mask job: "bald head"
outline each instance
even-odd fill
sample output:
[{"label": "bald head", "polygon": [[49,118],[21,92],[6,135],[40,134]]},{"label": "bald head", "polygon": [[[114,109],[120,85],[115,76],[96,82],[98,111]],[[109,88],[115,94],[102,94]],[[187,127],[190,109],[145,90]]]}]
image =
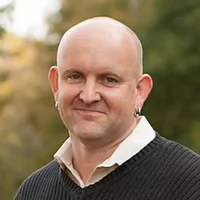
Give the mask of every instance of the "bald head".
[{"label": "bald head", "polygon": [[96,147],[97,142],[101,146],[111,144],[113,140],[119,143],[124,136],[126,137],[137,124],[136,119],[133,115],[134,111],[138,112],[142,107],[152,88],[152,81],[150,76],[146,74],[142,74],[142,47],[140,42],[136,35],[125,25],[113,19],[102,17],[87,20],[78,24],[67,31],[61,40],[58,50],[57,61],[59,66],[53,66],[50,70],[49,76],[56,101],[58,102],[59,110],[62,119],[69,131],[72,139],[79,141],[86,146],[92,143]]},{"label": "bald head", "polygon": [[90,19],[86,20],[74,26],[67,31],[63,36],[60,42],[57,55],[57,64],[59,68],[61,61],[69,47],[74,45],[74,41],[76,40],[76,45],[78,44],[77,48],[81,48],[83,43],[87,41],[87,45],[91,47],[91,51],[97,51],[98,48],[104,48],[105,46],[110,48],[110,50],[115,51],[119,48],[128,54],[130,58],[130,64],[136,69],[140,75],[143,70],[143,55],[142,46],[139,39],[136,35],[130,28],[118,21],[111,18],[105,17],[97,17]]}]

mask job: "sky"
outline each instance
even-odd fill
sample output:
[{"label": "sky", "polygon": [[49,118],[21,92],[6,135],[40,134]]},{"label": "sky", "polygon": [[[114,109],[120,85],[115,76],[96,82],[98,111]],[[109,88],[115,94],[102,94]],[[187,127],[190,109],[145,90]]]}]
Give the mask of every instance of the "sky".
[{"label": "sky", "polygon": [[[9,31],[21,36],[29,36],[33,37],[37,39],[41,39],[45,37],[45,34],[47,30],[47,26],[45,20],[46,16],[54,11],[59,7],[58,0],[15,0],[14,4],[13,19],[11,23],[7,24],[6,25]],[[6,5],[12,1],[10,0],[0,0],[0,7]]]}]

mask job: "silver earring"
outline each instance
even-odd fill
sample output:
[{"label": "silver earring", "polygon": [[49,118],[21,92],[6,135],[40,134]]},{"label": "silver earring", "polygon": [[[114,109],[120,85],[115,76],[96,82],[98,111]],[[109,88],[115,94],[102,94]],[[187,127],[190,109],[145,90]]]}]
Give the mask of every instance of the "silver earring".
[{"label": "silver earring", "polygon": [[58,108],[58,101],[56,101],[55,104],[55,108],[59,109]]},{"label": "silver earring", "polygon": [[135,109],[134,117],[135,116],[137,118],[140,116],[141,112],[141,108],[139,107]]}]

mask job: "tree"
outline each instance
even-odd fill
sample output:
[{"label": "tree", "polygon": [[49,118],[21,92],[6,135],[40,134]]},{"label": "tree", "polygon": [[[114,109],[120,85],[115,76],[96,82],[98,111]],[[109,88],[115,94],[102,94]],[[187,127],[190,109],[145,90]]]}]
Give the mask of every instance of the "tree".
[{"label": "tree", "polygon": [[[11,21],[12,12],[13,8],[13,2],[10,3],[2,7],[0,7],[0,43],[2,39],[4,34],[7,32],[6,29],[6,24],[10,21]],[[7,56],[8,52],[4,51],[3,47],[2,46],[1,44],[0,47],[0,58],[6,56]]]},{"label": "tree", "polygon": [[53,98],[48,84],[47,71],[45,74],[42,63],[46,63],[46,57],[43,57],[45,53],[45,49],[42,43],[19,37],[6,33],[1,41],[12,56],[6,57],[0,61],[0,119],[1,123],[0,128],[0,167],[1,179],[5,181],[0,181],[1,195],[0,199],[12,199],[17,189],[24,179],[31,173],[52,159],[55,151],[67,136],[59,133],[58,127],[62,127],[61,121],[59,120],[53,105]]},{"label": "tree", "polygon": [[200,60],[200,47],[198,44],[200,31],[200,27],[198,25],[200,18],[200,3],[198,0],[186,1],[174,1],[170,0],[168,1],[155,1],[155,6],[156,14],[152,23],[146,30],[143,36],[145,52],[145,64],[147,68],[153,75],[155,86],[148,102],[145,110],[149,115],[152,122],[160,132],[165,134],[168,138],[174,139],[199,152],[200,152],[199,134],[200,128],[199,124],[200,118],[200,95],[199,91],[200,79],[199,80],[200,70],[199,66]]}]

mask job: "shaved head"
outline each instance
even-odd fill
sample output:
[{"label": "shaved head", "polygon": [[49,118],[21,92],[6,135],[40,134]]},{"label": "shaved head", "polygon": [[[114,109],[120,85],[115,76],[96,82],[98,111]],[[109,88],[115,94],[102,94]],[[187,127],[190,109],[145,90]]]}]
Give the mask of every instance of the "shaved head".
[{"label": "shaved head", "polygon": [[121,141],[130,134],[137,123],[137,114],[142,107],[152,88],[152,80],[149,75],[143,74],[142,59],[142,47],[138,38],[134,32],[125,25],[113,19],[105,17],[99,17],[86,20],[74,26],[66,32],[62,38],[58,49],[57,60],[57,66],[53,66],[50,70],[49,76],[56,101],[58,105],[60,115],[65,125],[69,131],[71,139],[75,142],[80,141],[92,147],[102,146]]},{"label": "shaved head", "polygon": [[141,43],[137,36],[130,28],[118,21],[111,18],[105,17],[95,17],[97,18],[92,18],[84,21],[74,26],[67,31],[66,31],[61,40],[58,48],[57,59],[57,64],[59,68],[61,61],[65,56],[65,52],[70,45],[73,45],[73,40],[79,41],[80,49],[83,42],[88,40],[88,44],[95,50],[95,48],[100,48],[100,46],[104,47],[104,44],[108,46],[112,49],[117,49],[121,48],[129,54],[130,60],[130,65],[132,65],[138,73],[136,74],[142,74],[143,70],[143,52]]}]

